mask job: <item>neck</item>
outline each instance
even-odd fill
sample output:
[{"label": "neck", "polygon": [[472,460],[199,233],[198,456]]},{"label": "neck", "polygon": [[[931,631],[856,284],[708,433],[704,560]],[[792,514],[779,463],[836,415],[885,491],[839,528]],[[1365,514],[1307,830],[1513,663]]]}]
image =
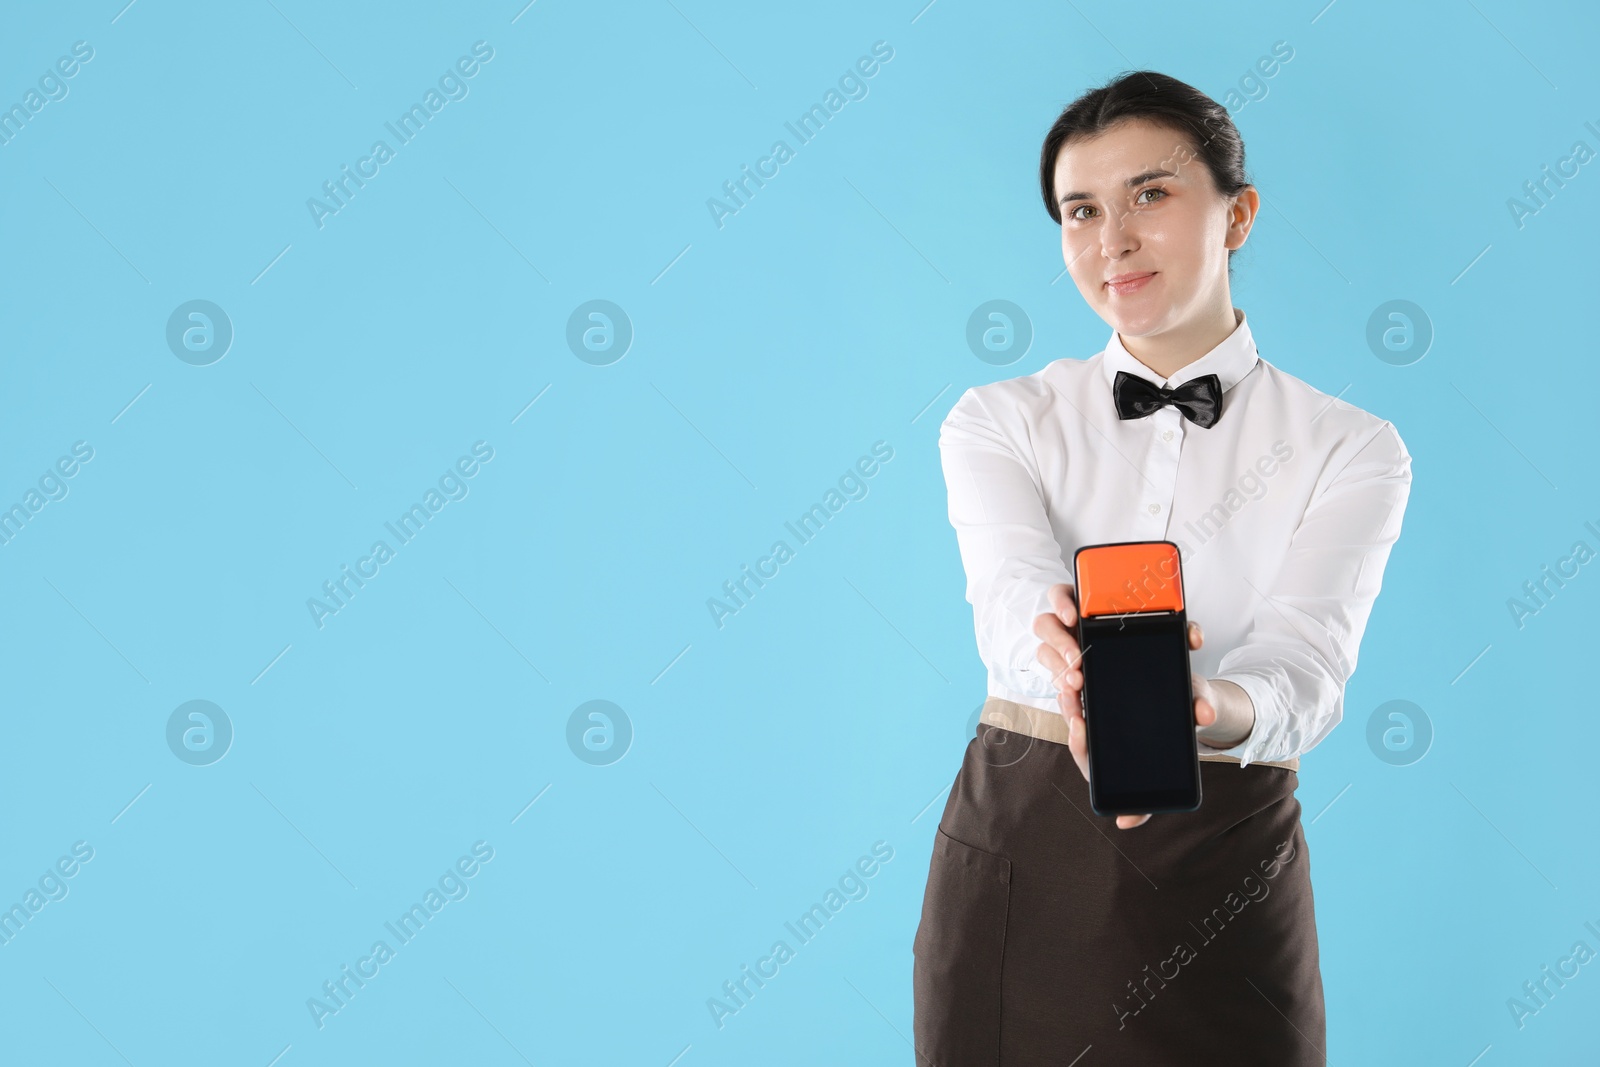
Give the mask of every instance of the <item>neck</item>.
[{"label": "neck", "polygon": [[1131,339],[1117,333],[1124,348],[1140,362],[1164,379],[1169,379],[1185,366],[1203,357],[1233,333],[1242,319],[1226,300],[1215,312],[1164,333]]}]

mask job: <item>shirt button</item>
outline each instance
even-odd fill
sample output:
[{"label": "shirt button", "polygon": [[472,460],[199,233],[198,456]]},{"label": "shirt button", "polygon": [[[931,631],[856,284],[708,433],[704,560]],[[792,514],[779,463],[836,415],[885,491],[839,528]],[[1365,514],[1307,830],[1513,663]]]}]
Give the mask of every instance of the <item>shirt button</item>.
[{"label": "shirt button", "polygon": [[1162,506],[1156,503],[1152,503],[1148,505],[1148,510],[1150,514],[1155,515],[1159,513]]},{"label": "shirt button", "polygon": [[1174,435],[1174,431],[1169,429],[1162,433],[1162,439],[1165,441],[1170,441]]}]

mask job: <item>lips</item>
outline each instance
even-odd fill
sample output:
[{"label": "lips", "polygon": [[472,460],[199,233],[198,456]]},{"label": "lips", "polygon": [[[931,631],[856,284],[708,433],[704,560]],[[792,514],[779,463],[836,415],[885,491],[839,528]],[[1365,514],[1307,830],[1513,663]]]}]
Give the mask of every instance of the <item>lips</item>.
[{"label": "lips", "polygon": [[1155,277],[1157,272],[1134,272],[1115,276],[1106,282],[1106,288],[1111,292],[1118,295],[1126,295],[1137,291],[1145,286],[1151,279]]}]

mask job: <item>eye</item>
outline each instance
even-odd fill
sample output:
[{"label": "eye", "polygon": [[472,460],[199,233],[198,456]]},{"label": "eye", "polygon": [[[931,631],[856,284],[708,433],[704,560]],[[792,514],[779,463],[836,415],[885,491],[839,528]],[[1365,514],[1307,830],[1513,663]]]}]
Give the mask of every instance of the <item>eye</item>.
[{"label": "eye", "polygon": [[[1150,186],[1141,190],[1135,198],[1136,204],[1146,205],[1154,203],[1170,195],[1162,187]],[[1086,209],[1094,210],[1089,204],[1081,204],[1067,213],[1067,218],[1079,222],[1089,221],[1086,217],[1080,215],[1079,212]],[[1156,200],[1141,200],[1148,193],[1158,194]]]}]

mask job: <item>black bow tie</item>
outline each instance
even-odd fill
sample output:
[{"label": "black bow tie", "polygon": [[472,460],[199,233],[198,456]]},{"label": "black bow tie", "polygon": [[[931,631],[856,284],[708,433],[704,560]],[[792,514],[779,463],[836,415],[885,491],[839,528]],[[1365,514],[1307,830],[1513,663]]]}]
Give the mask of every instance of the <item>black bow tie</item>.
[{"label": "black bow tie", "polygon": [[1201,376],[1174,389],[1160,388],[1144,378],[1119,370],[1114,378],[1113,395],[1119,418],[1124,420],[1144,417],[1169,404],[1179,409],[1186,418],[1203,428],[1209,428],[1221,417],[1221,391],[1219,376],[1213,373]]}]

